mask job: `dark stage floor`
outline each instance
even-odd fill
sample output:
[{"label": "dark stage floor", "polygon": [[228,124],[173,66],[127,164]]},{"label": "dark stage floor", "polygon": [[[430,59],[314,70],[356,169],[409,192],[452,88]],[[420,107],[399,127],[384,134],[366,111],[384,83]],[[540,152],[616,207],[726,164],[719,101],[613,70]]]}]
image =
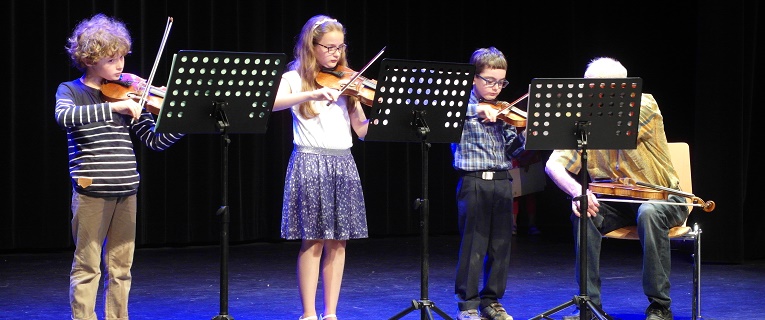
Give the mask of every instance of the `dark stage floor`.
[{"label": "dark stage floor", "polygon": [[[458,240],[457,236],[431,236],[428,263],[429,282],[423,296],[421,284],[420,236],[397,238],[356,240],[349,243],[347,250],[347,264],[338,314],[342,320],[365,319],[388,319],[412,305],[412,301],[426,297],[450,316],[456,315],[456,304],[452,294]],[[182,248],[142,248],[136,252],[130,305],[131,319],[211,319],[221,314],[220,277],[220,250],[218,246]],[[295,277],[295,262],[298,246],[297,242],[232,245],[230,249],[228,315],[237,320],[262,319],[297,320],[301,312]],[[518,236],[515,240],[506,296],[501,301],[515,319],[528,319],[570,300],[579,292],[573,276],[573,244],[564,241],[549,239],[543,236]],[[69,319],[68,293],[68,276],[71,252],[0,255],[0,319]],[[701,314],[704,319],[765,319],[765,262],[736,265],[703,264]],[[640,319],[647,304],[640,288],[640,249],[637,241],[605,239],[602,265],[604,310],[619,319]],[[673,251],[672,295],[675,319],[691,319],[692,267],[687,244],[675,243],[677,248]],[[417,310],[406,315],[401,319],[427,319]],[[569,307],[551,316],[556,320],[571,312]],[[433,319],[443,319],[434,312]],[[319,313],[323,304],[319,300]]]}]

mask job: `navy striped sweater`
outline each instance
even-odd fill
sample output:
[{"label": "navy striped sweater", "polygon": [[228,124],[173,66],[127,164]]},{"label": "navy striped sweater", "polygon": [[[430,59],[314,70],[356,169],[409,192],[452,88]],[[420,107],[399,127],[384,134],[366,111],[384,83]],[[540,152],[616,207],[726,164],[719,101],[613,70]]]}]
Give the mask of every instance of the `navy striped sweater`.
[{"label": "navy striped sweater", "polygon": [[55,117],[59,126],[66,130],[68,143],[69,171],[74,189],[79,193],[95,197],[120,197],[136,194],[140,179],[133,144],[130,134],[131,130],[139,140],[150,149],[158,151],[164,150],[183,137],[183,134],[154,133],[155,121],[150,113],[144,112],[137,121],[125,115],[111,112],[109,104],[102,99],[99,90],[86,86],[79,79],[59,84],[56,95]]}]

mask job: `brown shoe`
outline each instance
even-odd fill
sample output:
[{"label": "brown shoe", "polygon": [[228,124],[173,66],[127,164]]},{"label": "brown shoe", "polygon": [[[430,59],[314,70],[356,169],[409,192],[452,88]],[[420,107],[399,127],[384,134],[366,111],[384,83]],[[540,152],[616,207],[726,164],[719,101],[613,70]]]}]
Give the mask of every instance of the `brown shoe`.
[{"label": "brown shoe", "polygon": [[508,314],[502,305],[498,302],[495,302],[482,309],[482,315],[491,320],[513,320],[513,317]]},{"label": "brown shoe", "polygon": [[646,316],[645,320],[673,320],[673,315],[671,310],[660,306],[656,306],[652,303],[647,309],[645,313]]}]

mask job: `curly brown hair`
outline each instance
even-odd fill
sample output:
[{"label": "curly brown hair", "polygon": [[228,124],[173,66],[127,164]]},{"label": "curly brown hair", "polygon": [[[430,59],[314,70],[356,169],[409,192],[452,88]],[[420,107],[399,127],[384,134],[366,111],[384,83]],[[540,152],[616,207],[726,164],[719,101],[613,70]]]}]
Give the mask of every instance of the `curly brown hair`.
[{"label": "curly brown hair", "polygon": [[89,65],[97,63],[101,59],[114,56],[115,54],[126,55],[130,52],[132,41],[129,33],[124,23],[118,20],[99,13],[90,18],[79,22],[75,28],[65,47],[72,61],[73,66],[83,72]]}]

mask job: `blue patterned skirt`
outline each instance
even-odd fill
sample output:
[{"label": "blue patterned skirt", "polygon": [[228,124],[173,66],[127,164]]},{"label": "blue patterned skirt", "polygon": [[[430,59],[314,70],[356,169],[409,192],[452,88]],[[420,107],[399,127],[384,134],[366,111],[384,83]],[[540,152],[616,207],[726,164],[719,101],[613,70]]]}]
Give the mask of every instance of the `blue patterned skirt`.
[{"label": "blue patterned skirt", "polygon": [[344,240],[368,237],[365,205],[358,171],[350,149],[340,150],[295,146],[290,158],[286,174],[281,225],[281,237],[288,240],[299,239],[311,240],[320,239]]}]

